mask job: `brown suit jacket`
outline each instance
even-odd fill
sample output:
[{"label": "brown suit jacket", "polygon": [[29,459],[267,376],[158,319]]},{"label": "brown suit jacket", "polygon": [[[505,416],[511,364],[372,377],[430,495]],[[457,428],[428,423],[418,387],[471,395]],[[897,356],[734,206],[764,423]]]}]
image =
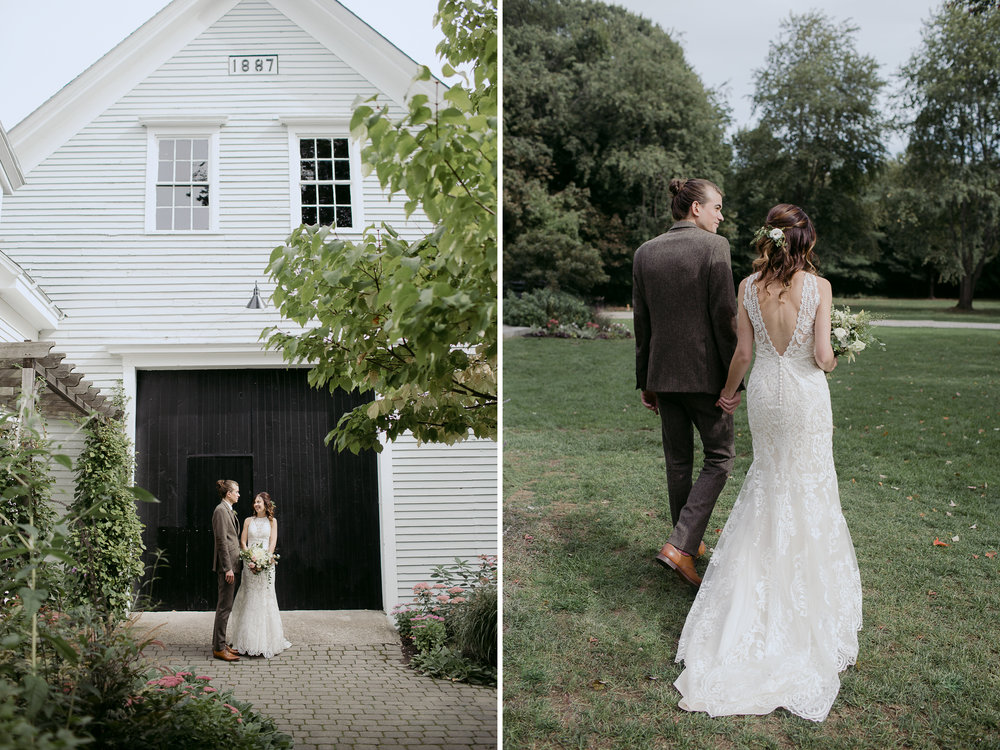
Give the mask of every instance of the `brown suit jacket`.
[{"label": "brown suit jacket", "polygon": [[230,570],[237,571],[239,562],[239,537],[236,517],[231,505],[223,499],[216,507],[213,513],[212,522],[214,541],[213,571],[221,573]]},{"label": "brown suit jacket", "polygon": [[690,221],[678,221],[665,233],[643,244],[635,253],[633,265],[633,301],[636,344],[636,386],[642,390],[660,392],[681,392],[718,394],[724,386],[737,341],[736,324],[737,307],[728,239],[701,229]]}]

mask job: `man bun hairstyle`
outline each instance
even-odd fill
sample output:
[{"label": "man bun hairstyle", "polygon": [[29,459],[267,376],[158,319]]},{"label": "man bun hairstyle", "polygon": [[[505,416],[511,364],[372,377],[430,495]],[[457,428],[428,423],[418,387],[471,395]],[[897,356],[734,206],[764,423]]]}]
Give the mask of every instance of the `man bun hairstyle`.
[{"label": "man bun hairstyle", "polygon": [[710,194],[713,190],[721,196],[722,192],[713,182],[703,179],[692,179],[684,180],[674,178],[669,184],[669,189],[672,195],[671,212],[674,220],[682,220],[687,217],[694,202],[705,204],[709,202]]},{"label": "man bun hairstyle", "polygon": [[217,491],[219,495],[220,499],[224,499],[230,490],[234,490],[238,489],[238,484],[233,480],[223,480],[221,479],[216,482]]}]

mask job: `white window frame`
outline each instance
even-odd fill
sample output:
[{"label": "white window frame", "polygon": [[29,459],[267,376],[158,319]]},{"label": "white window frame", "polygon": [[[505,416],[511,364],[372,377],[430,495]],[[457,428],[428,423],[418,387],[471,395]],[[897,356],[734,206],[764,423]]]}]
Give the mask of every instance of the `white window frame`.
[{"label": "white window frame", "polygon": [[362,190],[363,182],[361,174],[361,148],[359,143],[350,136],[349,120],[318,120],[311,118],[281,117],[280,121],[288,127],[290,232],[302,225],[301,215],[300,168],[300,139],[307,138],[348,139],[351,176],[350,182],[351,194],[352,228],[337,227],[335,231],[338,236],[358,237],[362,235],[366,223]]},{"label": "white window frame", "polygon": [[[221,194],[219,176],[219,132],[226,118],[210,117],[206,118],[186,118],[177,120],[145,119],[139,120],[147,129],[147,155],[145,209],[145,230],[147,234],[174,235],[193,235],[214,234],[219,232],[219,207]],[[158,143],[161,138],[178,139],[208,139],[209,229],[156,229],[156,190],[158,171]]]}]

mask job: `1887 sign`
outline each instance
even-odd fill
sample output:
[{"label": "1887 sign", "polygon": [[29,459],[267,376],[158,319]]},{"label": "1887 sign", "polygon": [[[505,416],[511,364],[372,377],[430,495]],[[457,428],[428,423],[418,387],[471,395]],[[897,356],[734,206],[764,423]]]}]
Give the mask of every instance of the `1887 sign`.
[{"label": "1887 sign", "polygon": [[278,71],[278,55],[262,55],[260,56],[229,56],[229,75],[277,75]]}]

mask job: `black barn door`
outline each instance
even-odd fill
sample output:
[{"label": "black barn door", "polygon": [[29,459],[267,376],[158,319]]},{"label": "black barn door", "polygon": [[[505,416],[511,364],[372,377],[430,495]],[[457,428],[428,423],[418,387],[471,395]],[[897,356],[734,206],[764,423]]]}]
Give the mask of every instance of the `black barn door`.
[{"label": "black barn door", "polygon": [[276,591],[281,609],[378,609],[382,608],[376,459],[374,452],[342,455],[324,445],[324,437],[344,412],[366,399],[342,392],[332,395],[309,387],[304,370],[210,370],[202,371],[141,371],[137,373],[137,482],[155,494],[161,503],[140,507],[140,516],[146,525],[144,538],[151,561],[153,549],[163,549],[167,561],[156,570],[151,593],[161,609],[214,610],[216,582],[212,567],[211,513],[218,501],[215,485],[217,479],[233,479],[240,484],[241,498],[235,509],[241,523],[251,513],[254,494],[267,490],[275,502],[279,528]]}]

